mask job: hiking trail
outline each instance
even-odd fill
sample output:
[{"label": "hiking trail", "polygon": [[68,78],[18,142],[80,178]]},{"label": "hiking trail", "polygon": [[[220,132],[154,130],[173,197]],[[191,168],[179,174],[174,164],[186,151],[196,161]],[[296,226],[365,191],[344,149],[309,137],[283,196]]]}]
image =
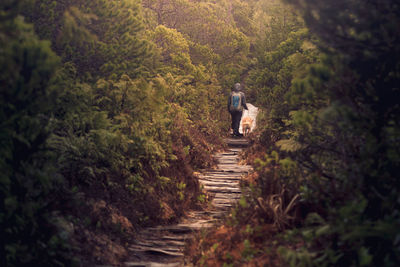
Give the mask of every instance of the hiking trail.
[{"label": "hiking trail", "polygon": [[129,258],[124,264],[124,266],[159,267],[164,266],[166,267],[185,266],[183,253],[186,241],[192,239],[197,231],[212,227],[216,221],[228,214],[230,209],[238,200],[241,196],[241,190],[239,184],[241,178],[249,173],[253,168],[248,165],[239,165],[239,154],[248,144],[247,139],[236,139],[228,138],[226,141],[229,147],[227,151],[213,155],[218,161],[217,168],[206,170],[198,176],[200,184],[208,194],[212,196],[211,206],[205,210],[199,211],[189,211],[179,224],[145,228],[139,233],[135,243],[129,246]]}]

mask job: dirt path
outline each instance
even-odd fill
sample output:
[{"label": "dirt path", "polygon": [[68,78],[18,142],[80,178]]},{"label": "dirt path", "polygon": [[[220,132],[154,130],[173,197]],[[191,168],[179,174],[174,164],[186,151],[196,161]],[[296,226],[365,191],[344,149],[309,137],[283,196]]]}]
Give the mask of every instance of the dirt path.
[{"label": "dirt path", "polygon": [[218,168],[213,170],[207,170],[199,176],[199,182],[213,197],[210,208],[204,211],[189,211],[187,217],[183,218],[179,224],[173,225],[148,228],[144,229],[140,234],[135,244],[129,247],[130,255],[130,259],[125,264],[125,266],[160,267],[184,266],[183,259],[183,251],[186,241],[193,238],[194,232],[211,227],[217,220],[225,215],[236,201],[240,198],[241,192],[239,182],[244,175],[251,171],[251,166],[238,164],[238,153],[249,144],[245,139],[226,139],[230,148],[228,151],[214,155],[218,161]]}]

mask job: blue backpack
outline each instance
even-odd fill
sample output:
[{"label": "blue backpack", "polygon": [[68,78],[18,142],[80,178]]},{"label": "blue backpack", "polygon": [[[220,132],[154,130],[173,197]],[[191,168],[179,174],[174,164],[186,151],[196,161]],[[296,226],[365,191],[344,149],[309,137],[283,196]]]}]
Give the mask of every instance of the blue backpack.
[{"label": "blue backpack", "polygon": [[241,111],[243,110],[242,103],[242,96],[240,92],[232,92],[231,96],[231,100],[230,111]]}]

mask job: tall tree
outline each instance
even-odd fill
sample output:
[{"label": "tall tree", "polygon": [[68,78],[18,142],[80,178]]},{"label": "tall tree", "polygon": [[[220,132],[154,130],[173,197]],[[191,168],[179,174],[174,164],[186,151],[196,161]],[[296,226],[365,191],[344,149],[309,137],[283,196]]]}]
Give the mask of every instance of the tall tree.
[{"label": "tall tree", "polygon": [[47,142],[51,130],[50,125],[51,115],[57,96],[58,88],[53,79],[56,70],[59,65],[59,58],[51,51],[49,41],[40,41],[33,31],[32,27],[24,22],[22,18],[18,16],[18,1],[3,1],[0,5],[0,43],[1,47],[0,58],[0,66],[2,70],[0,77],[0,145],[0,229],[1,234],[0,255],[2,266],[57,266],[70,263],[69,257],[66,253],[66,237],[59,234],[57,221],[59,217],[55,211],[57,204],[62,198],[56,194],[60,189],[62,180],[54,163],[55,154],[51,153]]},{"label": "tall tree", "polygon": [[[329,1],[288,1],[299,7],[310,30],[318,36],[321,42],[315,42],[326,55],[321,65],[312,68],[308,79],[296,87],[298,104],[296,113],[297,127],[302,128],[297,139],[304,145],[298,158],[304,167],[319,174],[318,179],[306,184],[310,203],[319,203],[324,207],[319,213],[323,218],[320,222],[320,231],[324,226],[326,231],[313,232],[310,249],[317,251],[314,260],[337,265],[376,265],[393,266],[400,262],[400,254],[395,244],[398,233],[399,206],[398,200],[399,184],[396,179],[399,168],[400,149],[396,141],[399,133],[399,105],[396,97],[400,75],[399,52],[399,6],[396,1],[340,1],[333,3]],[[323,97],[328,100],[321,106],[310,106]]]}]

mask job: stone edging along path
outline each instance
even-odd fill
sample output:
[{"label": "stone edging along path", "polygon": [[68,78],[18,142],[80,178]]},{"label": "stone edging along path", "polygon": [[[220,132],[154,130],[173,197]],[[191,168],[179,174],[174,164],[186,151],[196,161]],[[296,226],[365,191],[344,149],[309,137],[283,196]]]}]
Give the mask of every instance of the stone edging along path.
[{"label": "stone edging along path", "polygon": [[124,266],[159,267],[185,266],[183,260],[184,256],[183,251],[185,246],[185,242],[193,238],[195,232],[213,226],[216,221],[226,215],[232,206],[237,202],[241,195],[241,190],[239,184],[241,178],[252,170],[251,166],[247,165],[239,165],[239,158],[238,154],[243,148],[248,146],[247,139],[232,139],[230,138],[225,140],[230,148],[225,152],[215,154],[214,156],[218,161],[217,169],[207,170],[198,176],[200,183],[208,194],[212,196],[211,207],[203,211],[190,211],[186,217],[179,223],[174,225],[162,226],[146,228],[141,231],[135,243],[128,248],[130,253],[128,261],[124,263]]}]

